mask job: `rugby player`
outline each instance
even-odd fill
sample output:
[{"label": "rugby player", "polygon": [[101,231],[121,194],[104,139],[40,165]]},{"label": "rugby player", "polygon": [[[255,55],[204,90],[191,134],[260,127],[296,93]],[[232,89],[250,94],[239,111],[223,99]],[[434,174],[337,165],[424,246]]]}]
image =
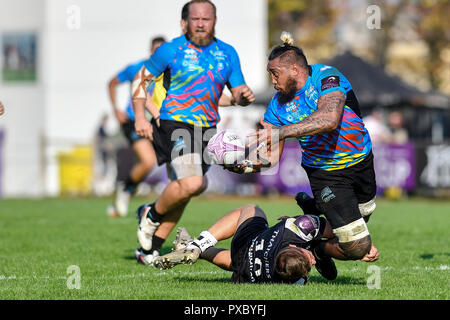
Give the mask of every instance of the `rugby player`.
[{"label": "rugby player", "polygon": [[[141,206],[137,211],[139,222],[137,234],[141,247],[139,259],[147,264],[151,264],[153,257],[159,254],[159,249],[178,221],[191,198],[202,193],[207,188],[206,172],[209,166],[202,155],[208,141],[216,131],[216,126],[220,119],[218,110],[219,100],[225,87],[229,88],[232,94],[233,104],[247,106],[255,100],[253,93],[245,82],[241,69],[238,55],[234,48],[215,37],[216,6],[210,0],[191,0],[188,6],[188,16],[185,34],[164,44],[146,61],[133,82],[133,105],[136,116],[135,128],[138,135],[152,139],[157,156],[158,164],[169,163],[172,169],[171,181],[154,203]],[[159,125],[154,118],[150,124],[146,119],[144,113],[146,95],[145,91],[146,83],[163,73],[169,76],[170,82],[166,97],[160,110]]]},{"label": "rugby player", "polygon": [[[156,162],[155,152],[151,143],[149,140],[137,135],[134,127],[135,115],[130,101],[124,112],[117,107],[116,98],[116,94],[117,86],[123,83],[132,83],[135,75],[142,67],[146,59],[144,59],[129,65],[121,71],[109,81],[109,97],[113,108],[114,114],[121,127],[122,131],[138,158],[138,162],[134,165],[125,181],[119,182],[117,186],[113,208],[108,210],[109,215],[114,217],[127,215],[130,198],[137,186],[154,166]],[[149,99],[146,100],[147,107],[154,116],[158,112],[157,110],[161,105],[162,101],[165,97],[166,91],[163,85],[163,74],[154,81],[148,89],[148,93]],[[159,46],[165,42],[164,37],[156,37],[151,40],[150,54],[153,54]]]},{"label": "rugby player", "polygon": [[[318,267],[314,256],[311,251],[321,238],[335,238],[330,226],[325,218],[312,215],[302,215],[290,218],[285,216],[278,219],[282,221],[269,228],[266,216],[262,209],[254,205],[247,205],[229,212],[216,222],[206,231],[202,231],[196,239],[192,240],[184,228],[180,228],[175,241],[175,251],[154,259],[154,266],[160,269],[168,269],[180,264],[194,264],[200,257],[226,270],[233,272],[231,280],[238,283],[252,283],[277,282],[305,284],[312,266],[315,265],[320,274],[329,280],[334,280],[337,276],[337,272],[334,262],[330,259]],[[217,242],[233,237],[231,244],[231,250],[216,248]]]},{"label": "rugby player", "polygon": [[[267,68],[277,93],[273,97],[262,119],[262,124],[265,128],[249,135],[256,138],[248,146],[264,146],[261,152],[272,166],[281,156],[285,139],[290,138],[298,138],[302,151],[302,165],[308,176],[313,194],[314,207],[320,213],[325,215],[337,237],[328,241],[321,242],[315,251],[316,257],[329,256],[343,260],[372,259],[378,256],[378,250],[373,246],[366,222],[375,209],[376,183],[373,161],[372,142],[362,120],[357,98],[345,76],[332,66],[320,64],[309,65],[303,51],[294,45],[291,35],[283,32],[282,39],[284,43],[274,48],[269,56]],[[264,165],[263,161],[257,161],[254,165],[240,164],[228,168],[239,173],[261,171]],[[299,194],[297,200],[301,203],[311,201],[307,197],[302,199],[303,194]]]}]

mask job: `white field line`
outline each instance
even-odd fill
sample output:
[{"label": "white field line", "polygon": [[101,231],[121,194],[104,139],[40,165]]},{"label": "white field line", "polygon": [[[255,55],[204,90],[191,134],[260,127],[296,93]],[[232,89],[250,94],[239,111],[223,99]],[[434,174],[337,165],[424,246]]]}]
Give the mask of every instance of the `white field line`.
[{"label": "white field line", "polygon": [[[185,271],[170,270],[166,271],[161,271],[149,273],[138,273],[118,275],[113,275],[109,276],[101,275],[100,278],[105,279],[122,279],[145,278],[149,278],[171,276],[185,276],[218,275],[231,276],[231,272],[223,271],[191,271],[193,272]],[[34,274],[30,276],[24,275],[8,275],[0,274],[0,281],[9,280],[28,280],[32,279],[37,280],[41,279],[44,280],[64,280],[68,278],[66,275],[62,276],[40,275]],[[386,271],[393,270],[405,272],[408,271],[419,271],[423,270],[428,271],[450,271],[450,265],[441,265],[437,267],[426,266],[424,267],[419,266],[399,268],[395,268],[390,266],[379,267],[381,271]],[[355,267],[353,268],[340,268],[339,273],[348,273],[365,272],[359,267]],[[81,277],[83,277],[83,272],[81,269]]]}]

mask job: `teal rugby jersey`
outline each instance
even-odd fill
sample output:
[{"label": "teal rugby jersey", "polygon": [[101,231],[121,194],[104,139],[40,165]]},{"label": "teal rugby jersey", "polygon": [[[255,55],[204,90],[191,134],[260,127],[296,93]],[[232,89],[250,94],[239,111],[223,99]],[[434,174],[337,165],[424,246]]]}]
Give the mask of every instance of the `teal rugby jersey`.
[{"label": "teal rugby jersey", "polygon": [[361,118],[359,108],[350,83],[336,68],[321,64],[310,65],[310,74],[304,86],[297,92],[292,100],[285,103],[279,103],[277,92],[273,97],[264,115],[264,121],[277,126],[283,126],[298,123],[317,110],[317,100],[323,95],[335,91],[342,91],[347,98],[340,124],[337,129],[330,132],[311,136],[298,137],[302,150],[302,164],[306,166],[326,170],[333,170],[345,168],[356,164],[363,160],[371,151],[372,145],[369,134]]}]

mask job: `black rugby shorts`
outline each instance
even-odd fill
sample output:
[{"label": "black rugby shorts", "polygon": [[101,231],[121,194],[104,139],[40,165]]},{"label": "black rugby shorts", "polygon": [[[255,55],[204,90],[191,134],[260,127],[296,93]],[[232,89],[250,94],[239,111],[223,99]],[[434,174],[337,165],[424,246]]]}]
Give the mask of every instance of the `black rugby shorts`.
[{"label": "black rugby shorts", "polygon": [[196,153],[200,155],[202,163],[201,163],[203,175],[206,173],[210,165],[203,155],[207,146],[209,140],[217,131],[216,127],[195,127],[187,123],[168,120],[160,120],[160,127],[157,127],[156,122],[153,118],[151,124],[153,128],[153,144],[159,166],[165,163],[170,163],[176,158],[185,154]]},{"label": "black rugby shorts", "polygon": [[333,229],[341,227],[346,225],[361,218],[358,204],[368,202],[376,196],[376,181],[373,160],[373,155],[371,151],[368,156],[362,161],[355,165],[342,169],[329,171],[303,166],[308,176],[317,207],[326,217]]}]

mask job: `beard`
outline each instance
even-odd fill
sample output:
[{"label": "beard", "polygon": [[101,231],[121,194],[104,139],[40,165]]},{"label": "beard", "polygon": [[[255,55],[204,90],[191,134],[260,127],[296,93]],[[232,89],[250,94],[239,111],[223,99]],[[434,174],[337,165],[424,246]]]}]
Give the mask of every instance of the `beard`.
[{"label": "beard", "polygon": [[293,77],[292,79],[291,77],[287,79],[286,88],[285,90],[279,91],[279,95],[278,102],[282,104],[286,103],[290,101],[295,97],[295,93],[297,92],[297,82]]},{"label": "beard", "polygon": [[188,25],[188,29],[187,34],[189,38],[195,45],[200,46],[205,46],[209,45],[213,41],[215,34],[215,29],[213,26],[213,29],[208,34],[205,30],[204,33],[206,33],[206,36],[201,37],[195,34]]}]

